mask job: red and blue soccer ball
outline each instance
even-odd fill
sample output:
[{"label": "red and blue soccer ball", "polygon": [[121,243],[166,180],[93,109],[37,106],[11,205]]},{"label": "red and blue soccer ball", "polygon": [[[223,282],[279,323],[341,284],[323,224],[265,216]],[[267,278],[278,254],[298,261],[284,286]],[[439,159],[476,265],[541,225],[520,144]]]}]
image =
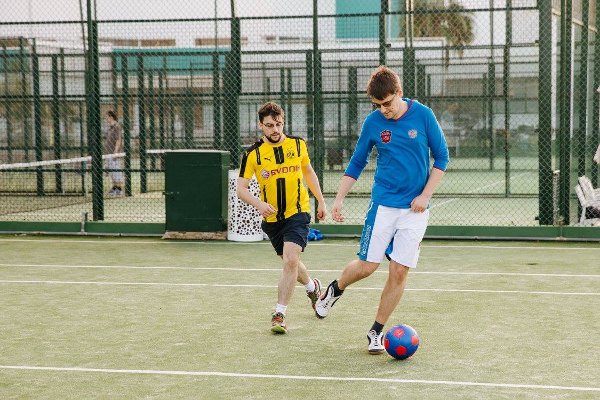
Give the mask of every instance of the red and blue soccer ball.
[{"label": "red and blue soccer ball", "polygon": [[404,324],[392,326],[384,336],[384,346],[387,352],[393,357],[400,360],[403,360],[410,357],[417,351],[419,344],[419,338],[417,333],[411,326]]}]

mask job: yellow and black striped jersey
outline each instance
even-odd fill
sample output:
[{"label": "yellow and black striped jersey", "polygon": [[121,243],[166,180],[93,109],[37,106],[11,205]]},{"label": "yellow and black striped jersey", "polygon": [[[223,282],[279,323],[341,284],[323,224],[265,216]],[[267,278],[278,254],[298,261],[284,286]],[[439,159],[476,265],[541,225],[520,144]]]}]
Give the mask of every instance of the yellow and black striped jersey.
[{"label": "yellow and black striped jersey", "polygon": [[242,158],[239,176],[243,178],[250,179],[255,175],[259,185],[262,200],[272,205],[278,212],[265,218],[266,222],[276,222],[292,216],[300,212],[310,212],[309,197],[307,189],[304,184],[302,168],[310,163],[306,142],[301,138],[290,136],[286,136],[282,143],[271,144],[262,139],[257,142],[245,151]]}]

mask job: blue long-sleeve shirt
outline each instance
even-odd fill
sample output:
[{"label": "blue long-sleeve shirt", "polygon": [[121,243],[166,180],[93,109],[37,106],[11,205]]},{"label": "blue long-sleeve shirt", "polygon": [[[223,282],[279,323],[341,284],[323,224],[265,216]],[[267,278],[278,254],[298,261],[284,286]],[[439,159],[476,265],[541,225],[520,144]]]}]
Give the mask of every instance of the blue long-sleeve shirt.
[{"label": "blue long-sleeve shirt", "polygon": [[444,135],[431,109],[415,100],[404,98],[408,105],[408,109],[398,120],[386,119],[379,110],[372,111],[366,118],[353,154],[345,171],[345,175],[357,179],[367,164],[369,155],[373,147],[377,148],[377,163],[371,197],[373,202],[381,205],[398,208],[410,208],[411,201],[422,193],[430,174],[430,151],[434,161],[433,168],[445,171],[449,161],[448,149]]}]

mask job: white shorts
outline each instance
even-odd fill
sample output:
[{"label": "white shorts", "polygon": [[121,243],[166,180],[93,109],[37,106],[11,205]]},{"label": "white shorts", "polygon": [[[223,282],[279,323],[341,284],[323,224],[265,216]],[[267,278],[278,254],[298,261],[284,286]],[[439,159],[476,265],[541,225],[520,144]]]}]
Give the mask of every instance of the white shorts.
[{"label": "white shorts", "polygon": [[360,243],[359,258],[364,261],[380,263],[386,254],[386,248],[390,258],[400,264],[412,268],[416,267],[420,252],[420,244],[423,238],[428,224],[429,209],[422,213],[417,213],[407,209],[400,209],[378,205],[371,202],[365,221]]}]

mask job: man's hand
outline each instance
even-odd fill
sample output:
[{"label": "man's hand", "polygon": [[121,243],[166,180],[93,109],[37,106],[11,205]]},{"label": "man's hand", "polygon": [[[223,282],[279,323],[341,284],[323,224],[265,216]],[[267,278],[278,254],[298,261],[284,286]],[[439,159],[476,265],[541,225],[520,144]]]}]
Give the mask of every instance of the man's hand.
[{"label": "man's hand", "polygon": [[317,217],[319,221],[320,221],[324,220],[327,215],[327,207],[324,201],[320,201],[318,202],[317,211]]},{"label": "man's hand", "polygon": [[270,204],[263,201],[261,201],[259,205],[256,207],[259,212],[261,216],[265,217],[265,218],[277,212],[277,210]]},{"label": "man's hand", "polygon": [[343,202],[340,200],[335,199],[332,209],[332,218],[337,222],[342,222],[344,221],[344,217],[342,213],[342,210]]},{"label": "man's hand", "polygon": [[411,203],[411,210],[414,212],[419,213],[423,213],[427,208],[429,204],[431,197],[423,194],[422,194],[413,199]]}]

